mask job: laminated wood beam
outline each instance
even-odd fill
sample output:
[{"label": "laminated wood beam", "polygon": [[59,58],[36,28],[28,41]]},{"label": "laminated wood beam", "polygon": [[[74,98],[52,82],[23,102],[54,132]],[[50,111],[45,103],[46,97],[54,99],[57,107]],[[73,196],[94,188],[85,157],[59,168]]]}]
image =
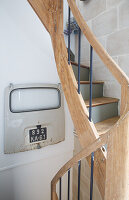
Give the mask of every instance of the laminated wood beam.
[{"label": "laminated wood beam", "polygon": [[[129,200],[129,147],[128,149],[129,141],[129,112],[125,115],[123,115],[113,127],[112,129],[108,131],[104,134],[92,144],[82,150],[77,154],[62,167],[57,173],[53,179],[51,183],[52,187],[52,192],[56,192],[54,189],[59,179],[72,167],[80,160],[81,160],[91,154],[92,150],[94,152],[99,148],[106,144],[107,144],[108,154],[107,159],[106,180],[106,185],[105,200]],[[124,133],[124,138],[122,142],[121,140],[122,139]],[[55,200],[54,195],[52,199],[53,200]]]},{"label": "laminated wood beam", "polygon": [[[88,118],[89,116],[88,110],[85,105],[85,103],[82,97],[77,91],[77,83],[71,65],[68,65],[68,59],[67,50],[64,39],[63,30],[63,0],[28,0],[34,10],[37,14],[41,21],[43,23],[50,34],[53,46],[55,58],[57,69],[60,79],[64,93],[69,109],[74,125],[75,128],[79,137],[79,138],[82,148],[84,148],[89,145],[93,143],[99,136],[99,135],[92,121],[91,123]],[[95,155],[96,162],[95,163],[94,173],[98,187],[103,198],[104,198],[105,184],[106,164],[106,160],[105,155],[102,150],[98,150]]]},{"label": "laminated wood beam", "polygon": [[105,196],[105,200],[129,200],[129,111],[124,117],[123,115],[119,121],[110,132],[108,140],[107,149],[107,158],[106,177]]},{"label": "laminated wood beam", "polygon": [[73,0],[67,0],[73,14],[73,15],[82,31],[85,36],[91,45],[99,56],[100,58],[114,76],[118,82],[122,85],[129,85],[129,78],[119,66],[112,58],[107,52],[101,44],[93,33],[90,29],[85,21],[76,5],[75,1]]},{"label": "laminated wood beam", "polygon": [[[67,51],[64,39],[63,32],[63,0],[28,0],[32,7],[35,11],[51,36],[57,69],[60,79],[62,86],[73,122],[81,144],[82,148],[84,148],[93,143],[97,139],[100,137],[93,123],[88,120],[89,114],[82,97],[77,91],[77,83],[71,65],[68,65],[68,60]],[[108,144],[108,156],[107,171],[106,168],[106,158],[102,150],[100,148],[95,154],[95,162],[94,173],[96,181],[102,197],[104,200],[105,188],[105,175],[107,175],[106,186],[106,200],[128,200],[127,183],[127,176],[129,176],[127,167],[128,157],[128,150],[127,142],[129,141],[129,137],[127,136],[129,132],[129,118],[127,114],[123,121],[120,125],[111,131],[116,133],[110,138],[110,142]],[[129,91],[128,87],[129,83],[129,79],[126,75],[120,68],[113,60],[98,41],[85,22],[79,11],[76,6],[74,0],[68,0],[68,2],[75,18],[79,25],[82,31],[92,46],[110,71],[121,85],[122,90],[122,94],[121,115],[127,113],[129,109]],[[54,187],[54,198],[57,199],[56,193]],[[120,176],[118,175],[120,172]]]}]

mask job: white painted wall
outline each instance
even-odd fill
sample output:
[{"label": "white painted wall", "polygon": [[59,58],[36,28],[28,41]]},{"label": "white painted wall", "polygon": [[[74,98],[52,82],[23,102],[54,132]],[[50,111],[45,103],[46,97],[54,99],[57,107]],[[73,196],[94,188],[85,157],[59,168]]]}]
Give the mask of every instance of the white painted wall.
[{"label": "white painted wall", "polygon": [[62,165],[72,157],[73,145],[73,124],[65,102],[66,126],[66,138],[64,142],[37,150],[9,155],[4,155],[3,151],[4,149],[4,89],[11,83],[15,84],[32,83],[60,83],[56,68],[51,41],[49,35],[32,9],[26,0],[0,0],[0,72],[0,142],[0,200],[48,200],[50,199],[50,182],[52,178]]}]

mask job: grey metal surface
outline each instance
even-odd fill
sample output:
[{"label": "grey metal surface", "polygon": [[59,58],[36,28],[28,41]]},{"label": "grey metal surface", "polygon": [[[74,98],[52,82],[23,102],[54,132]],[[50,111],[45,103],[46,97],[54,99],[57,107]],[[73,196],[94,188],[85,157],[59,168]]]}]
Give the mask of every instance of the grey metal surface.
[{"label": "grey metal surface", "polygon": [[[64,103],[64,98],[60,83],[59,85],[51,84],[28,84],[26,85],[12,85],[7,88],[6,87],[5,96],[5,129],[4,144],[5,142],[4,151],[6,153],[14,153],[24,151],[41,148],[50,144],[54,144],[64,140],[65,138],[65,124]],[[60,90],[61,96],[61,107],[57,109],[45,110],[36,111],[19,113],[12,113],[10,110],[9,102],[10,96],[10,92],[15,89],[20,88],[28,88],[30,87],[39,87],[56,88]],[[42,141],[37,141],[33,143],[30,143],[29,136],[29,130],[36,129],[37,125],[41,125],[41,128],[46,127],[47,129],[47,139]]]},{"label": "grey metal surface", "polygon": [[92,119],[94,123],[96,123],[107,119],[110,118],[117,116],[118,116],[118,103],[116,102],[117,103],[112,103],[98,106],[94,107],[92,107]]},{"label": "grey metal surface", "polygon": [[[103,84],[93,84],[92,89],[92,98],[96,98],[104,96],[103,95]],[[90,91],[90,84],[81,84],[81,93],[84,99],[85,100],[89,99]]]},{"label": "grey metal surface", "polygon": [[[80,70],[80,80],[83,81],[89,81],[89,69],[81,67]],[[72,65],[73,69],[76,79],[77,81],[78,79],[78,67],[74,65]]]}]

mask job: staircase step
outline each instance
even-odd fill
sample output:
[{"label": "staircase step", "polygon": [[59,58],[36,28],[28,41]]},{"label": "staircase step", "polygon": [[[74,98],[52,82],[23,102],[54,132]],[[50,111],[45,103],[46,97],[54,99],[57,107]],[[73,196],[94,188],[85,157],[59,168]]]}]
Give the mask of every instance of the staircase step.
[{"label": "staircase step", "polygon": [[[118,121],[120,117],[118,116],[114,117],[113,117],[103,121],[96,123],[95,126],[97,130],[99,135],[101,135],[105,133],[109,130],[110,130],[112,126],[114,126],[117,121]],[[74,132],[76,136],[76,131],[74,131]]]},{"label": "staircase step", "polygon": [[[102,98],[96,98],[92,99],[92,107],[103,105],[117,102],[120,100],[116,98],[104,97],[100,97]],[[89,106],[89,100],[86,100],[85,103],[88,108]]]},{"label": "staircase step", "polygon": [[[93,81],[92,84],[104,84],[104,81]],[[80,81],[80,84],[90,84],[90,81]]]},{"label": "staircase step", "polygon": [[[81,64],[80,66],[81,68],[85,68],[89,69],[91,67]],[[77,67],[78,67],[78,63],[76,62],[71,61],[71,64]]]},{"label": "staircase step", "polygon": [[111,127],[119,120],[119,116],[111,118],[108,119],[95,124],[95,126],[100,136],[101,135],[105,133],[109,130],[110,130]]},{"label": "staircase step", "polygon": [[[81,64],[80,73],[80,80],[83,81],[88,81],[89,79],[89,67],[82,65]],[[76,63],[71,62],[72,66],[76,79],[77,81],[78,79],[78,64]]]},{"label": "staircase step", "polygon": [[[101,81],[94,81],[92,87],[92,97],[94,98],[98,98],[103,96],[103,83],[105,82]],[[83,96],[84,101],[85,100],[89,99],[90,91],[90,82],[88,81],[82,81],[79,83],[81,83],[80,87],[82,96]]]},{"label": "staircase step", "polygon": [[[94,123],[96,123],[110,118],[118,116],[118,102],[119,100],[115,98],[103,97],[101,98],[96,98],[92,100],[93,104],[92,111],[92,119]],[[89,101],[90,100],[86,101],[85,102],[88,108],[89,106]]]}]

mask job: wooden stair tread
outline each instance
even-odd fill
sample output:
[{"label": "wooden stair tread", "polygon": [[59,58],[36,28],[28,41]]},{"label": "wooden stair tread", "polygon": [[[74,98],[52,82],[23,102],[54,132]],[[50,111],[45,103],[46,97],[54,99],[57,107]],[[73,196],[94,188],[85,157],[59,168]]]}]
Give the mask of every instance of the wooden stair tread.
[{"label": "wooden stair tread", "polygon": [[[92,84],[104,84],[104,81],[93,81]],[[80,84],[90,84],[90,81],[80,81]]]},{"label": "wooden stair tread", "polygon": [[101,135],[105,133],[109,130],[110,130],[110,129],[114,124],[115,126],[115,123],[119,120],[119,116],[111,118],[110,118],[100,122],[96,123],[95,126],[100,136]]},{"label": "wooden stair tread", "polygon": [[[93,98],[92,101],[92,107],[103,105],[113,103],[115,103],[119,101],[119,99],[115,98],[106,97],[102,97],[100,98]],[[85,103],[88,108],[89,106],[89,100],[86,100]]]},{"label": "wooden stair tread", "polygon": [[[80,67],[89,69],[91,67],[81,64]],[[78,67],[78,63],[71,61],[71,64],[76,66],[77,67]]]},{"label": "wooden stair tread", "polygon": [[[113,117],[97,123],[96,122],[95,126],[97,130],[99,135],[101,135],[105,133],[110,130],[112,126],[114,126],[117,121],[118,121],[120,117],[118,116],[114,117]],[[76,137],[77,136],[76,131],[75,129],[74,133]]]}]

